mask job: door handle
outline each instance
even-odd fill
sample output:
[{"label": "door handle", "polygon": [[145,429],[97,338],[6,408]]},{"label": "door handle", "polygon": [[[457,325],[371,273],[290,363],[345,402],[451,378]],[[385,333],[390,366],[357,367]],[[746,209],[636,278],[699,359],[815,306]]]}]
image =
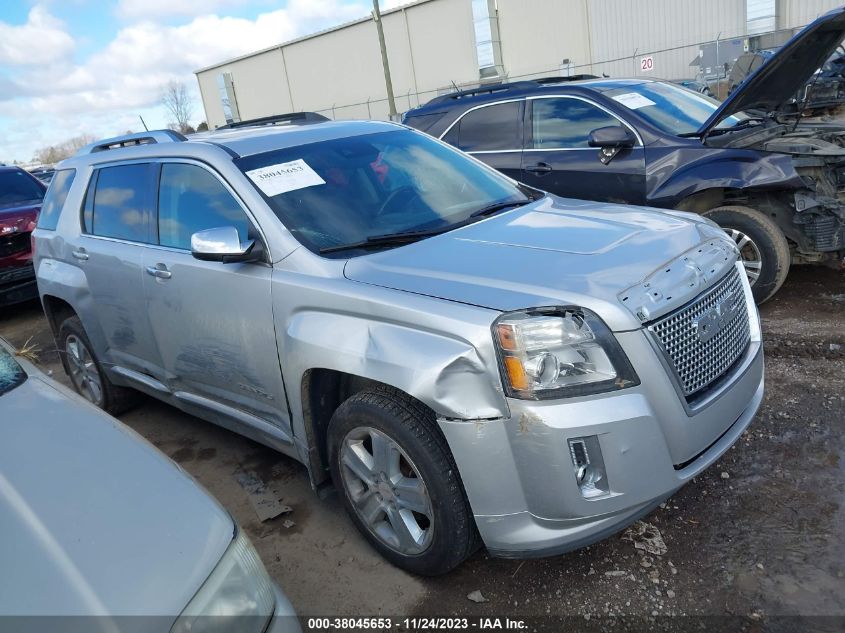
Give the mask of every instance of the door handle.
[{"label": "door handle", "polygon": [[77,259],[84,261],[89,259],[89,255],[84,248],[80,248],[71,252],[72,256]]},{"label": "door handle", "polygon": [[155,277],[159,279],[171,279],[172,273],[162,264],[157,264],[156,266],[152,266],[146,267],[146,272],[150,275]]},{"label": "door handle", "polygon": [[533,166],[527,167],[524,169],[527,171],[540,175],[553,171],[552,167],[546,163],[540,162]]}]

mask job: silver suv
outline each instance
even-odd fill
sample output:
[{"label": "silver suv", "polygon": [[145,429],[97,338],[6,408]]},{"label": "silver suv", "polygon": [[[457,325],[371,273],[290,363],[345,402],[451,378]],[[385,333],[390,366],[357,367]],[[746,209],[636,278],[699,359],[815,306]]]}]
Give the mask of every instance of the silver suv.
[{"label": "silver suv", "polygon": [[34,237],[38,289],[68,372],[80,394],[113,413],[128,405],[134,389],[259,441],[306,464],[314,488],[335,485],[356,527],[390,562],[418,574],[444,574],[483,544],[495,556],[522,557],[558,554],[604,538],[644,515],[722,455],[748,426],[763,398],[763,360],[759,319],[734,245],[717,226],[692,214],[563,199],[523,186],[441,142],[394,123],[332,122],[299,116],[192,136],[157,131],[99,142],[60,164],[55,181],[67,188],[62,212],[41,216]]}]

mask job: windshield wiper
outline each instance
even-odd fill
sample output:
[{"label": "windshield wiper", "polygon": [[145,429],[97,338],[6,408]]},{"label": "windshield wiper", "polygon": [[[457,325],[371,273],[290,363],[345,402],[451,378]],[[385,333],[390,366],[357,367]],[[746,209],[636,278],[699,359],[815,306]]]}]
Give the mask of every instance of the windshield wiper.
[{"label": "windshield wiper", "polygon": [[473,218],[487,216],[502,210],[514,207],[522,206],[533,201],[530,198],[526,200],[516,201],[500,201],[481,208],[470,214],[469,218]]},{"label": "windshield wiper", "polygon": [[318,253],[324,254],[348,250],[374,248],[393,245],[402,245],[414,242],[424,238],[433,236],[453,230],[471,223],[474,218],[490,215],[498,211],[527,204],[534,201],[529,197],[527,200],[507,201],[500,201],[481,208],[469,215],[465,220],[445,226],[434,229],[412,231],[389,234],[369,236],[364,240],[352,243],[321,248]]},{"label": "windshield wiper", "polygon": [[451,225],[436,229],[369,236],[364,240],[357,242],[321,248],[318,253],[322,254],[336,252],[347,250],[373,248],[388,245],[401,245],[411,243],[424,238],[440,234],[456,227],[455,225]]}]

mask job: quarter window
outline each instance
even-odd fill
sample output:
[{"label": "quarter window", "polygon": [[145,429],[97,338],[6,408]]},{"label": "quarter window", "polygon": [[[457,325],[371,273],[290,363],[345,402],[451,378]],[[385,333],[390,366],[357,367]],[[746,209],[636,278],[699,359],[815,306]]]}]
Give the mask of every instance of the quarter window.
[{"label": "quarter window", "polygon": [[57,171],[52,179],[40,211],[37,224],[38,228],[51,230],[55,230],[57,226],[61,210],[64,204],[76,173],[74,169],[67,169]]},{"label": "quarter window", "polygon": [[241,241],[248,239],[249,221],[241,206],[217,178],[205,169],[195,165],[178,163],[167,163],[162,166],[159,194],[159,209],[158,228],[160,245],[189,250],[192,233],[208,229],[230,226],[237,228]]},{"label": "quarter window", "polygon": [[521,102],[516,101],[482,107],[467,113],[458,121],[444,138],[445,141],[465,151],[494,151],[522,149],[522,135]]},{"label": "quarter window", "polygon": [[532,112],[532,148],[539,149],[574,148],[589,147],[588,139],[591,131],[608,126],[619,126],[621,121],[594,105],[577,99],[566,98],[533,99]]},{"label": "quarter window", "polygon": [[151,210],[151,164],[131,164],[102,168],[95,174],[96,182],[89,186],[84,212],[85,230],[91,234],[137,242],[148,242]]}]

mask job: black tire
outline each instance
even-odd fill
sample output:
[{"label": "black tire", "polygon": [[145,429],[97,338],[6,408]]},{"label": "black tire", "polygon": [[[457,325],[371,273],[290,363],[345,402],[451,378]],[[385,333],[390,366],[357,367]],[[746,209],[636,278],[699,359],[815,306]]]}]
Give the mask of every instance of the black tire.
[{"label": "black tire", "polygon": [[[328,428],[328,445],[330,469],[335,486],[354,524],[375,549],[396,566],[413,573],[425,576],[433,576],[446,573],[460,564],[479,547],[479,540],[473,517],[454,460],[443,436],[437,427],[434,413],[422,404],[393,389],[386,388],[359,392],[343,402],[333,415]],[[342,474],[341,448],[346,436],[367,426],[385,435],[409,457],[424,483],[431,502],[432,517],[430,523],[433,529],[430,542],[423,552],[412,555],[405,554],[384,543],[358,514]],[[389,521],[385,513],[384,522]]]},{"label": "black tire", "polygon": [[[116,415],[127,410],[137,403],[138,393],[131,389],[115,385],[110,380],[104,371],[79,318],[75,316],[67,319],[61,323],[57,342],[63,366],[75,389],[80,395],[111,414]],[[93,362],[96,373],[99,378],[102,396],[99,401],[94,400],[81,390],[73,379],[71,366],[72,360],[68,358],[67,347],[69,337],[74,337],[84,345]]]},{"label": "black tire", "polygon": [[757,210],[747,207],[730,205],[716,208],[703,214],[718,224],[730,234],[738,232],[750,238],[753,243],[743,248],[741,254],[745,260],[750,249],[756,248],[759,253],[761,266],[757,280],[749,278],[756,303],[761,304],[771,298],[783,284],[790,268],[791,256],[788,242],[782,231],[772,219]]}]

